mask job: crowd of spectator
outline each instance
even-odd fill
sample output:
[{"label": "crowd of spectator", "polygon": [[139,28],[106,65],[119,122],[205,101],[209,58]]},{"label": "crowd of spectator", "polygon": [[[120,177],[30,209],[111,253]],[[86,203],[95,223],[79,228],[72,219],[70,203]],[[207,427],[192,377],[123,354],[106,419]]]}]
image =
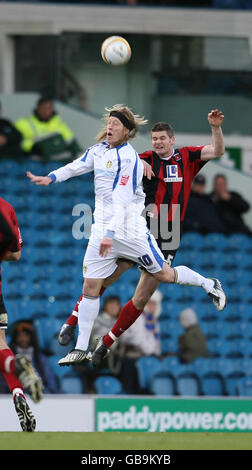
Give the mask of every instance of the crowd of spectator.
[{"label": "crowd of spectator", "polygon": [[250,208],[249,203],[238,193],[229,189],[227,179],[224,174],[217,174],[214,178],[213,185],[213,189],[210,194],[206,194],[206,179],[203,174],[199,174],[195,178],[193,183],[183,227],[184,231],[191,231],[198,232],[204,235],[211,232],[222,233],[229,235],[232,233],[242,233],[248,235],[252,234],[250,229],[243,220],[242,215],[246,213]]}]

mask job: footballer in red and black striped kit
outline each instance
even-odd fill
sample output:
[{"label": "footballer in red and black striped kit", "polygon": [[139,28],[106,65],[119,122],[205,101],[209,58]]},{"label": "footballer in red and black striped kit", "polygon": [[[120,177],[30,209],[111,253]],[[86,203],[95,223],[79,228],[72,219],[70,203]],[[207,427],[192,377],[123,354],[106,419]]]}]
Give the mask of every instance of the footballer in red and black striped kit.
[{"label": "footballer in red and black striped kit", "polygon": [[[143,183],[144,191],[146,195],[145,205],[148,209],[146,213],[147,224],[153,234],[153,219],[156,219],[158,224],[156,236],[157,242],[167,261],[171,264],[173,260],[180,241],[180,226],[178,234],[179,239],[173,242],[170,248],[167,247],[167,243],[171,237],[174,219],[174,214],[179,210],[178,216],[180,223],[183,221],[191,190],[191,185],[195,176],[208,161],[201,161],[201,153],[204,146],[196,147],[188,147],[174,148],[175,139],[173,128],[167,123],[162,122],[155,124],[152,128],[152,140],[153,150],[144,152],[140,154],[140,158],[151,165],[152,170],[154,174],[150,180],[144,176]],[[162,206],[166,208],[163,215],[160,210]]]},{"label": "footballer in red and black striped kit", "polygon": [[[16,358],[6,342],[5,331],[8,325],[8,317],[3,298],[1,286],[1,266],[0,269],[0,371],[3,375],[13,396],[15,408],[23,431],[35,431],[36,422],[28,405],[24,393],[24,388],[26,388],[32,399],[37,403],[42,397],[42,383],[34,369],[30,361],[26,356],[20,355]],[[21,254],[22,240],[15,211],[13,207],[5,199],[0,198],[0,261],[19,261]]]}]

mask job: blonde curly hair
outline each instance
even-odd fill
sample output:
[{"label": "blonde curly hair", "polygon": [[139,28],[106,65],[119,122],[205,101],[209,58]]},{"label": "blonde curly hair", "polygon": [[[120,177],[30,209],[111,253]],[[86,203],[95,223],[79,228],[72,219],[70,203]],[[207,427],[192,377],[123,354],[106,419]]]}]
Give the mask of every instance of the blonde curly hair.
[{"label": "blonde curly hair", "polygon": [[132,128],[129,133],[125,139],[126,141],[135,137],[141,125],[144,125],[149,121],[136,114],[134,114],[132,110],[128,107],[121,104],[117,104],[110,108],[105,108],[106,112],[101,119],[106,123],[99,132],[96,137],[96,142],[101,142],[105,140],[107,133],[107,123],[111,113],[115,111],[119,112],[125,116],[129,123]]}]

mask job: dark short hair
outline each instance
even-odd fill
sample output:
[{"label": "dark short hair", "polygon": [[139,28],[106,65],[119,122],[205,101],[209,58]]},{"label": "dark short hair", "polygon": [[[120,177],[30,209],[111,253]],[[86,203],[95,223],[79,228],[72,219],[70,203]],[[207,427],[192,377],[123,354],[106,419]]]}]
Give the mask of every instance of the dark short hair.
[{"label": "dark short hair", "polygon": [[225,174],[224,174],[218,173],[220,174],[216,174],[214,178],[214,183],[217,179],[218,178],[223,178],[226,182],[227,180],[227,178]]},{"label": "dark short hair", "polygon": [[48,95],[43,95],[45,96],[41,96],[38,100],[37,103],[37,107],[42,104],[46,102],[53,102],[53,98],[52,97]]},{"label": "dark short hair", "polygon": [[167,132],[167,134],[171,137],[175,135],[173,127],[169,124],[165,122],[159,122],[154,124],[151,130],[151,132],[158,132],[163,131]]},{"label": "dark short hair", "polygon": [[107,304],[107,303],[112,302],[119,302],[117,303],[121,304],[121,301],[119,297],[115,295],[111,296],[109,296],[104,299],[103,310],[104,310]]}]

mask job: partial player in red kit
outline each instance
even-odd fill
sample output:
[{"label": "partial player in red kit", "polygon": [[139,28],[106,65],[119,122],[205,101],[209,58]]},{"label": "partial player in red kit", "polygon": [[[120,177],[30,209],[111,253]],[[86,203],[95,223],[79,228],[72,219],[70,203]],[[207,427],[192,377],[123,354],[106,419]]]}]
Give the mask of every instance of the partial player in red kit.
[{"label": "partial player in red kit", "polygon": [[[221,111],[215,109],[208,114],[208,121],[212,131],[212,144],[203,146],[174,148],[175,140],[173,127],[166,123],[158,123],[153,126],[151,133],[153,150],[140,154],[140,158],[149,165],[152,171],[152,178],[145,172],[145,177],[143,183],[146,196],[145,205],[147,209],[146,214],[147,225],[155,237],[159,247],[169,265],[173,262],[179,243],[175,248],[164,233],[164,228],[171,230],[176,214],[172,209],[176,206],[179,213],[178,226],[182,225],[191,189],[191,185],[194,177],[208,161],[219,157],[223,154],[225,149],[221,125],[224,117]],[[102,339],[98,343],[92,358],[92,362],[96,366],[100,364],[108,349],[123,332],[130,327],[142,312],[145,305],[160,283],[147,271],[143,270],[133,298],[121,310],[119,317],[111,331]],[[218,279],[209,279],[185,266],[179,266],[174,268],[176,275],[175,283],[182,285],[190,285],[201,286],[210,297],[218,310],[223,310],[226,303],[226,296]],[[69,344],[78,321],[78,302],[73,312],[62,327],[59,337],[60,344]],[[111,277],[104,281],[103,290],[120,276],[126,270],[133,265],[127,260],[118,260],[118,268]],[[156,235],[152,231],[152,219],[158,220],[158,229]],[[168,208],[166,215],[162,215],[162,206]]]},{"label": "partial player in red kit", "polygon": [[[1,265],[0,267],[0,371],[3,375],[13,396],[14,403],[18,416],[23,431],[34,431],[36,424],[35,419],[27,403],[24,393],[24,388],[27,390],[34,402],[38,402],[42,397],[42,384],[41,380],[36,373],[31,363],[26,356],[22,355],[15,356],[8,346],[6,342],[5,330],[8,325],[8,317],[2,293],[1,276]],[[13,207],[4,199],[0,198],[0,261],[19,261],[21,254],[22,240],[15,211]]]}]

